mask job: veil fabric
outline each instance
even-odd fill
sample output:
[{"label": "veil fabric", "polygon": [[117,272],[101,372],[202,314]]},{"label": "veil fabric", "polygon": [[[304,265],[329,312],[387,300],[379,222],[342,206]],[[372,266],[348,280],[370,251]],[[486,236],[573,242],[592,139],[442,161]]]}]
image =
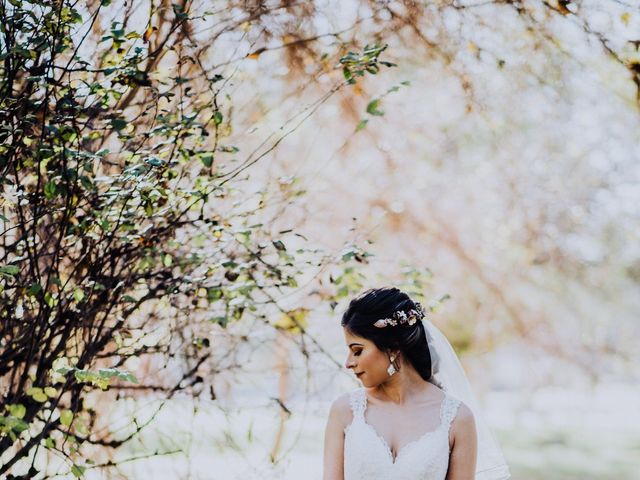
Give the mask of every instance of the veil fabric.
[{"label": "veil fabric", "polygon": [[456,354],[451,345],[442,332],[429,321],[423,318],[423,323],[427,337],[432,363],[432,378],[431,382],[467,405],[474,415],[478,440],[477,462],[475,480],[505,480],[510,478],[510,473],[502,452],[481,414],[481,410],[464,371]]}]

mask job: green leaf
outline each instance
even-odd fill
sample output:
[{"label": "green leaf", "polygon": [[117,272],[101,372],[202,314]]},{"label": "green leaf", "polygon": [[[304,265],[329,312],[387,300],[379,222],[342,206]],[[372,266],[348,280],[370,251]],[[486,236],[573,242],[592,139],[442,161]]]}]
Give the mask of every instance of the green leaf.
[{"label": "green leaf", "polygon": [[50,292],[46,292],[44,298],[44,300],[47,306],[48,306],[51,308],[53,308],[56,303],[56,301]]},{"label": "green leaf", "polygon": [[279,251],[286,251],[286,247],[282,241],[280,240],[273,240],[272,242],[275,248]]},{"label": "green leaf", "polygon": [[9,411],[10,415],[19,419],[22,419],[26,413],[26,409],[24,405],[20,404],[14,404],[9,406]]},{"label": "green leaf", "polygon": [[0,267],[0,274],[4,274],[6,276],[14,276],[19,273],[20,270],[18,266],[12,265],[8,265]]},{"label": "green leaf", "polygon": [[73,298],[79,303],[83,301],[85,297],[85,295],[82,289],[77,287],[76,287],[73,292]]},{"label": "green leaf", "polygon": [[355,131],[357,132],[365,128],[368,122],[368,119],[364,119],[360,120],[356,127]]},{"label": "green leaf", "polygon": [[12,417],[8,417],[0,416],[0,427],[5,427],[0,429],[0,433],[5,433],[8,427],[8,432],[10,436],[14,442],[18,439],[14,432],[21,433],[29,428],[28,424],[22,420],[18,418]]},{"label": "green leaf", "polygon": [[65,426],[70,426],[73,420],[73,416],[74,416],[72,411],[68,409],[65,409],[61,411],[60,416],[60,423]]},{"label": "green leaf", "polygon": [[73,465],[71,469],[71,473],[77,478],[81,478],[83,475],[86,469],[86,467],[81,466],[77,465]]},{"label": "green leaf", "polygon": [[368,113],[375,116],[382,116],[384,115],[384,111],[383,111],[378,108],[380,103],[380,99],[375,99],[371,101],[367,105],[366,109],[367,113]]},{"label": "green leaf", "polygon": [[29,387],[31,388],[27,389],[26,394],[31,397],[36,401],[40,403],[45,403],[48,399],[47,395],[45,394],[41,388],[35,387]]},{"label": "green leaf", "polygon": [[216,111],[213,116],[214,123],[217,125],[219,125],[222,123],[223,119],[223,115],[221,112],[217,111]]},{"label": "green leaf", "polygon": [[43,403],[47,401],[48,399],[48,397],[43,393],[37,393],[32,396],[32,397],[34,400],[40,403]]},{"label": "green leaf", "polygon": [[48,199],[54,199],[57,194],[57,188],[56,184],[52,181],[48,181],[44,188],[45,197]]},{"label": "green leaf", "polygon": [[81,185],[87,190],[93,190],[94,188],[94,186],[90,179],[87,176],[83,175],[79,177],[81,178],[80,179]]},{"label": "green leaf", "polygon": [[210,319],[210,322],[218,324],[223,328],[227,326],[228,322],[228,317],[222,316],[217,316],[219,317],[214,317]]},{"label": "green leaf", "polygon": [[115,118],[111,120],[111,125],[115,130],[119,131],[125,128],[128,124],[124,119],[120,118]]},{"label": "green leaf", "polygon": [[77,134],[75,131],[71,130],[65,130],[61,135],[62,138],[67,142],[72,142],[77,138]]},{"label": "green leaf", "polygon": [[154,167],[162,167],[160,166],[166,165],[167,162],[163,160],[156,157],[149,157],[144,160],[145,163]]},{"label": "green leaf", "polygon": [[210,303],[218,300],[222,298],[223,296],[223,292],[220,288],[216,287],[212,287],[207,289],[207,299]]},{"label": "green leaf", "polygon": [[55,443],[53,439],[54,438],[49,437],[45,439],[45,447],[48,449],[54,449],[55,447]]},{"label": "green leaf", "polygon": [[118,370],[114,368],[103,368],[98,371],[98,373],[99,377],[104,378],[110,378],[118,375]]},{"label": "green leaf", "polygon": [[33,296],[37,295],[41,290],[42,292],[42,286],[38,283],[33,283],[29,288],[27,291],[27,293],[29,296]]},{"label": "green leaf", "polygon": [[350,71],[347,67],[344,67],[343,70],[343,75],[346,81],[350,83],[350,84],[355,83],[353,79],[353,77]]},{"label": "green leaf", "polygon": [[118,376],[118,378],[124,381],[128,381],[129,382],[138,384],[139,382],[136,377],[132,374],[131,373],[121,372]]},{"label": "green leaf", "polygon": [[98,376],[102,379],[109,379],[114,377],[124,381],[128,381],[134,383],[139,383],[135,376],[127,372],[121,371],[115,368],[106,368],[98,370]]},{"label": "green leaf", "polygon": [[211,167],[213,163],[214,157],[212,152],[207,152],[199,155],[201,161],[205,167]]}]

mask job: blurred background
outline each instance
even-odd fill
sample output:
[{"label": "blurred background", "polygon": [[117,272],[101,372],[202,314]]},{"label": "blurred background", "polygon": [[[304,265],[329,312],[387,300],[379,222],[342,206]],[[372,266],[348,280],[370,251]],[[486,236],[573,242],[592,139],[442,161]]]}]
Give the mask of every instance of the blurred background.
[{"label": "blurred background", "polygon": [[[460,357],[491,426],[504,451],[515,480],[634,480],[640,478],[640,393],[637,344],[640,337],[640,52],[640,9],[634,1],[592,0],[444,0],[428,1],[320,0],[312,2],[272,1],[187,2],[192,25],[180,48],[195,52],[204,70],[225,78],[221,91],[233,99],[225,116],[225,142],[239,147],[252,167],[234,186],[233,207],[260,202],[265,190],[281,195],[251,217],[279,234],[285,250],[302,254],[296,283],[271,294],[280,309],[267,311],[267,320],[207,324],[198,331],[212,346],[212,359],[198,370],[205,380],[190,394],[177,393],[168,402],[152,394],[122,395],[100,404],[105,426],[121,434],[148,420],[148,427],[114,454],[117,469],[86,472],[87,478],[140,478],[265,479],[321,478],[323,435],[329,407],[334,398],[359,384],[343,366],[347,354],[339,319],[350,298],[365,288],[394,284],[429,306],[431,320],[447,335]],[[94,30],[126,15],[128,27],[149,26],[151,39],[165,31],[160,13],[168,2],[113,3]],[[367,47],[376,49],[376,65],[358,75],[345,71],[350,51],[361,61]],[[176,59],[168,54],[149,77],[160,82],[175,74]],[[165,371],[132,358],[125,365],[140,378]]]},{"label": "blurred background", "polygon": [[[421,297],[433,308],[431,318],[455,344],[516,479],[640,479],[640,392],[637,367],[640,302],[640,121],[635,74],[628,69],[640,59],[636,43],[640,20],[637,8],[620,2],[314,2],[312,18],[297,22],[297,38],[341,31],[295,49],[267,51],[239,67],[238,74],[256,80],[240,112],[267,132],[322,95],[338,72],[326,74],[318,59],[345,38],[364,44],[376,41],[390,45],[381,57],[397,65],[336,94],[257,167],[268,179],[279,178],[284,187],[305,192],[277,218],[283,228],[294,228],[318,247],[341,254],[345,240],[370,254],[347,275],[351,290],[393,284]],[[358,384],[342,368],[346,353],[339,320],[349,295],[332,310],[323,301],[322,293],[334,285],[318,284],[315,270],[308,273],[310,285],[281,301],[307,309],[307,332],[315,343],[283,339],[266,348],[259,331],[250,331],[256,349],[245,359],[253,367],[246,378],[220,372],[229,394],[221,396],[233,440],[219,435],[220,464],[242,475],[264,476],[264,454],[275,456],[274,478],[320,478],[323,427],[331,400]],[[265,39],[252,28],[248,35],[257,42],[242,52],[281,45],[282,38]],[[257,399],[269,397],[285,405],[262,409]]]}]

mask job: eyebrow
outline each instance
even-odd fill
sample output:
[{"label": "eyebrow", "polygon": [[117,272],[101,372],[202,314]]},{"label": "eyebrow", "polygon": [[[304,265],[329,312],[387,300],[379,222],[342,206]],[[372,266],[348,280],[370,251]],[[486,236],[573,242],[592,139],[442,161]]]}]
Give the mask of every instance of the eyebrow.
[{"label": "eyebrow", "polygon": [[365,346],[362,344],[356,343],[352,343],[347,346],[350,348],[354,346],[354,345],[357,346]]}]

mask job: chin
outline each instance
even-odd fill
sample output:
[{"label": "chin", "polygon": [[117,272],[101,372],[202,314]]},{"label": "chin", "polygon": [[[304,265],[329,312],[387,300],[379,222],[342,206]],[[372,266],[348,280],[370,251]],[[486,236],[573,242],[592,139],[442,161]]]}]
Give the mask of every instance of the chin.
[{"label": "chin", "polygon": [[380,384],[379,382],[372,382],[368,380],[366,380],[358,379],[364,388],[371,388],[376,386]]}]

